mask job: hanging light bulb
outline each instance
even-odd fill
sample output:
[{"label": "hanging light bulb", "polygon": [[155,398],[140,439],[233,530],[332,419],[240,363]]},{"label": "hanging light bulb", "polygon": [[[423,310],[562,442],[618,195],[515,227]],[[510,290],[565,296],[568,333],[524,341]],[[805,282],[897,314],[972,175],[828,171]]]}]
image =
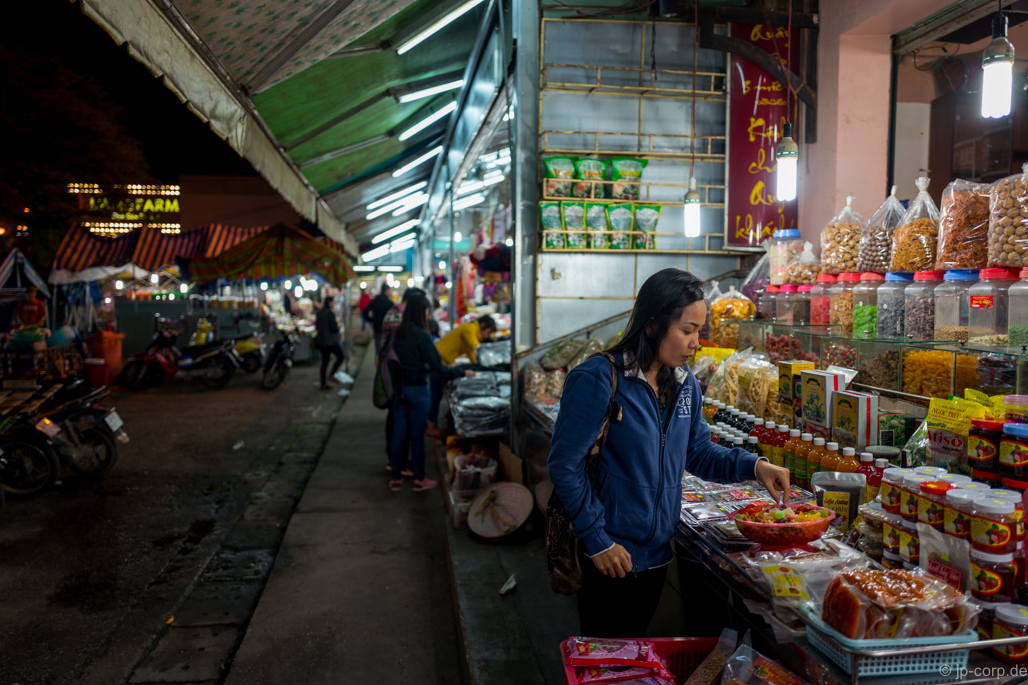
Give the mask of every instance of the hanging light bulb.
[{"label": "hanging light bulb", "polygon": [[797,195],[798,157],[798,147],[792,136],[792,122],[786,122],[784,126],[783,137],[777,146],[776,155],[777,164],[776,193],[777,200],[785,202],[795,200]]},{"label": "hanging light bulb", "polygon": [[695,177],[690,177],[689,188],[685,196],[684,213],[684,235],[688,238],[698,237],[701,232],[701,197],[696,188],[696,181]]},{"label": "hanging light bulb", "polygon": [[1014,48],[1007,38],[1008,18],[1001,12],[993,18],[993,40],[985,50],[982,57],[983,75],[981,113],[984,118],[998,118],[1008,116],[1011,110],[1012,72],[1014,61]]}]

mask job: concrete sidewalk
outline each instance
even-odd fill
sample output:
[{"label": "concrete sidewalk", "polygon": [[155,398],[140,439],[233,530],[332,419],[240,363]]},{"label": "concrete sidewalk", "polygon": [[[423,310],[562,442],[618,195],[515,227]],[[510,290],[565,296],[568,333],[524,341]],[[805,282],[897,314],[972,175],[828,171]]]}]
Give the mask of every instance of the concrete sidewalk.
[{"label": "concrete sidewalk", "polygon": [[[439,491],[412,493],[410,478],[401,492],[388,491],[384,433],[385,413],[372,406],[373,355],[367,354],[351,396],[337,420],[319,464],[310,479],[287,530],[270,577],[225,681],[229,685],[375,683],[437,683],[450,685],[462,682],[458,631],[455,624]],[[436,477],[433,459],[429,460],[429,476]]]}]

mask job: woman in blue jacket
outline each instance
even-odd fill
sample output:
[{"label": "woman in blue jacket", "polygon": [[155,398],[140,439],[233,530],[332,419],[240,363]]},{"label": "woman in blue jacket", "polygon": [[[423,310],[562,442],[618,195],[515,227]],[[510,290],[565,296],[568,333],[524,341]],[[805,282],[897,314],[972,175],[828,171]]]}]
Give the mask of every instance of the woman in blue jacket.
[{"label": "woman in blue jacket", "polygon": [[585,456],[598,437],[612,392],[611,365],[606,358],[597,354],[568,373],[548,459],[549,477],[573,520],[584,581],[577,596],[582,635],[598,637],[644,637],[660,598],[671,553],[670,543],[680,514],[682,473],[686,470],[704,479],[725,483],[756,479],[766,486],[774,499],[789,487],[789,471],[740,449],[727,449],[710,443],[709,429],[701,414],[702,394],[686,363],[699,346],[699,333],[708,315],[701,281],[686,271],[670,268],[652,275],[640,289],[627,327],[620,341],[610,351],[616,360],[619,377],[617,397],[622,413],[620,422],[611,422],[605,447],[592,481],[585,473]]}]

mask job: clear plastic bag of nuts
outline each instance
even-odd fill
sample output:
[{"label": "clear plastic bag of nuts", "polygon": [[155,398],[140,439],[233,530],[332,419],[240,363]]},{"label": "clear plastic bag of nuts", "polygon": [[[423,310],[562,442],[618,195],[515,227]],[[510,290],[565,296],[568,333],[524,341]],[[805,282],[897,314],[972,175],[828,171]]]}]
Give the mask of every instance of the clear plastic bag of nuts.
[{"label": "clear plastic bag of nuts", "polygon": [[882,273],[888,271],[891,262],[893,234],[901,222],[906,210],[895,196],[897,186],[893,185],[889,196],[871,217],[863,228],[860,241],[857,271]]},{"label": "clear plastic bag of nuts", "polygon": [[990,193],[990,210],[988,240],[988,262],[989,266],[1008,267],[1017,267],[1028,266],[1028,162],[1022,168],[1023,173],[1007,177],[996,182]]},{"label": "clear plastic bag of nuts", "polygon": [[987,238],[989,226],[991,184],[984,184],[958,179],[947,185],[942,195],[936,265],[936,270],[966,269],[981,269],[987,266]]},{"label": "clear plastic bag of nuts", "polygon": [[846,205],[828,224],[821,233],[822,261],[822,272],[828,274],[836,274],[856,271],[858,259],[860,241],[864,219],[851,207],[855,197],[848,196]]},{"label": "clear plastic bag of nuts", "polygon": [[893,272],[916,272],[933,270],[935,266],[940,213],[927,190],[930,180],[926,177],[919,177],[915,183],[920,191],[908,208],[899,227],[894,231],[892,262],[889,270]]},{"label": "clear plastic bag of nuts", "polygon": [[821,273],[821,266],[813,252],[813,245],[809,242],[804,242],[802,252],[790,261],[786,269],[783,283],[793,285],[813,285],[817,283],[817,278]]}]

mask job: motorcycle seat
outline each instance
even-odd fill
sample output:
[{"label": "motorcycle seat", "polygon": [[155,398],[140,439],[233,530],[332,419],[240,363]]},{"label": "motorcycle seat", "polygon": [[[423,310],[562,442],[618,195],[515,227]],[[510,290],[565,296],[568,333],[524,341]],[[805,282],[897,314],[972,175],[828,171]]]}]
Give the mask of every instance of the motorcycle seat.
[{"label": "motorcycle seat", "polygon": [[194,357],[214,349],[220,348],[224,344],[224,340],[218,340],[207,343],[196,345],[188,346],[181,348],[181,353],[186,356],[192,356]]}]

